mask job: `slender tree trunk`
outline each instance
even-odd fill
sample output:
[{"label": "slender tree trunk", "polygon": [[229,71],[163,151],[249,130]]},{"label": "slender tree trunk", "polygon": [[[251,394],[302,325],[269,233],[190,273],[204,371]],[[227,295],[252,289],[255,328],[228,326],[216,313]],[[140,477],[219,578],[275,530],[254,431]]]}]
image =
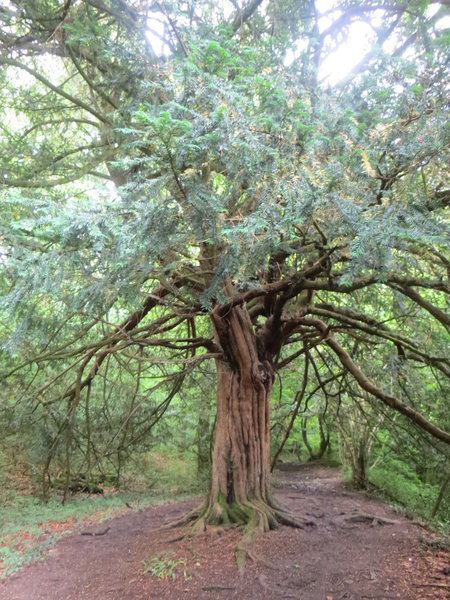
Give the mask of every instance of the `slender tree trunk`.
[{"label": "slender tree trunk", "polygon": [[319,414],[318,417],[319,431],[320,439],[320,443],[319,450],[316,456],[317,459],[321,459],[324,455],[326,451],[329,446],[330,440],[330,433],[328,429],[327,425],[322,414]]},{"label": "slender tree trunk", "polygon": [[323,457],[327,448],[329,444],[330,438],[330,434],[328,430],[325,435],[324,426],[324,422],[323,417],[320,413],[317,416],[319,428],[320,444],[319,448],[317,452],[315,452],[309,442],[308,438],[307,429],[308,417],[304,417],[301,422],[302,437],[309,454],[309,461],[319,460]]},{"label": "slender tree trunk", "polygon": [[358,489],[367,489],[367,467],[369,458],[367,448],[366,439],[361,439],[354,449],[352,464],[352,475],[353,485]]},{"label": "slender tree trunk", "polygon": [[217,340],[223,352],[223,359],[217,361],[217,415],[215,441],[213,456],[210,493],[203,518],[207,523],[224,524],[231,522],[253,524],[264,531],[276,526],[276,507],[271,500],[269,487],[270,459],[269,399],[274,377],[274,372],[269,359],[258,345],[249,316],[244,307],[235,307],[222,317],[212,313]]},{"label": "slender tree trunk", "polygon": [[431,518],[435,518],[436,515],[438,511],[442,501],[444,497],[445,491],[450,481],[450,471],[444,479],[442,484],[437,498],[432,510],[431,517]]},{"label": "slender tree trunk", "polygon": [[206,392],[201,403],[199,417],[196,429],[196,439],[195,444],[197,448],[197,473],[198,477],[203,478],[209,474],[212,461],[211,446],[211,428],[210,424],[211,402],[211,396]]}]

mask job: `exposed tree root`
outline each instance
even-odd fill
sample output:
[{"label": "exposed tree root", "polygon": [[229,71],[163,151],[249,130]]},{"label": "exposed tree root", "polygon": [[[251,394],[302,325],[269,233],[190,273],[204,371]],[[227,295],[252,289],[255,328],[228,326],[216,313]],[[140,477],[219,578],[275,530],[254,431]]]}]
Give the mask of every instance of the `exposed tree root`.
[{"label": "exposed tree root", "polygon": [[412,584],[416,587],[422,588],[425,587],[432,587],[446,589],[450,589],[450,585],[445,584],[433,583],[421,583],[415,584],[416,583]]},{"label": "exposed tree root", "polygon": [[83,536],[90,536],[97,537],[105,535],[109,532],[111,528],[108,526],[107,528],[99,532],[92,532],[82,531],[81,534]]},{"label": "exposed tree root", "polygon": [[317,525],[315,521],[311,519],[306,519],[301,517],[295,516],[283,511],[279,511],[277,514],[277,519],[279,520],[280,524],[300,529],[303,529],[307,527],[316,527]]},{"label": "exposed tree root", "polygon": [[229,505],[224,497],[220,495],[205,506],[204,510],[194,523],[191,529],[192,534],[204,532],[208,526],[229,527],[233,525],[243,526],[243,533],[242,538],[235,548],[235,554],[239,572],[243,573],[247,557],[256,562],[261,562],[253,553],[251,549],[255,539],[259,534],[276,529],[280,524],[301,529],[317,525],[314,521],[295,516],[284,509],[271,497],[266,501],[261,498],[255,498],[239,502],[235,501],[233,504]]},{"label": "exposed tree root", "polygon": [[247,557],[256,563],[260,563],[267,567],[274,568],[273,565],[268,564],[256,557],[251,548],[258,535],[275,529],[281,525],[302,529],[316,525],[315,521],[294,515],[287,511],[270,495],[266,502],[261,497],[234,503],[229,505],[224,497],[220,495],[202,506],[194,509],[182,517],[159,528],[156,530],[168,530],[190,525],[182,534],[168,541],[175,542],[202,534],[210,527],[229,528],[237,526],[243,528],[243,535],[235,550],[236,561],[241,575],[244,571]]},{"label": "exposed tree root", "polygon": [[172,529],[188,525],[192,522],[197,520],[203,512],[203,507],[197,507],[182,517],[161,527],[160,529]]},{"label": "exposed tree root", "polygon": [[205,587],[202,588],[203,591],[211,592],[233,590],[237,588],[233,587],[227,586],[214,585],[213,586],[209,586]]},{"label": "exposed tree root", "polygon": [[251,559],[255,564],[258,564],[272,570],[279,570],[279,567],[278,567],[271,563],[255,555],[253,551],[249,548],[245,548],[244,550],[245,550],[247,557]]},{"label": "exposed tree root", "polygon": [[359,514],[357,515],[351,516],[344,519],[345,522],[352,523],[365,523],[375,525],[375,524],[382,525],[394,525],[400,522],[392,520],[376,515]]},{"label": "exposed tree root", "polygon": [[176,543],[176,542],[184,540],[186,538],[186,534],[184,533],[182,534],[177,536],[173,538],[166,540],[166,543],[169,544]]},{"label": "exposed tree root", "polygon": [[[196,508],[191,511],[182,517],[176,520],[156,528],[153,532],[165,531],[178,528],[179,527],[183,527],[189,525],[192,521],[196,522],[201,514],[202,514],[203,508]],[[166,541],[172,543],[178,541],[187,537],[193,533],[189,530],[179,536]]]}]

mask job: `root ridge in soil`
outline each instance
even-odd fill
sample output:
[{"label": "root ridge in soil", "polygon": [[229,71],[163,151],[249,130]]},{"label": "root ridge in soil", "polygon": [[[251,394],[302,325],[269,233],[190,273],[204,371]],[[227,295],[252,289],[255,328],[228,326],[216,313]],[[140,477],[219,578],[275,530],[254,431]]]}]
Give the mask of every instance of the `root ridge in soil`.
[{"label": "root ridge in soil", "polygon": [[[319,465],[298,465],[276,473],[275,497],[281,508],[277,508],[277,521],[283,523],[277,529],[246,538],[243,530],[235,526],[225,528],[203,527],[193,535],[191,528],[201,514],[196,500],[154,507],[117,517],[86,532],[80,531],[61,539],[48,553],[45,559],[0,582],[0,600],[75,600],[104,598],[110,600],[173,599],[268,599],[295,598],[299,600],[359,600],[363,598],[399,598],[403,600],[437,600],[450,597],[450,577],[445,573],[450,564],[450,554],[444,542],[436,543],[436,536],[393,512],[380,501],[345,487],[337,470]],[[246,558],[244,568],[240,569],[236,556],[237,550]]]}]

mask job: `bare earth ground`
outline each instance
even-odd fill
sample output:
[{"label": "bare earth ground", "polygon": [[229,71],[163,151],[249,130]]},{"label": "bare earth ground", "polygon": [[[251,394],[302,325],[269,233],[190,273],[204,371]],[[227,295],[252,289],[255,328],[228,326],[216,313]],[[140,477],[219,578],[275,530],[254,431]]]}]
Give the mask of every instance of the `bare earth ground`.
[{"label": "bare earth ground", "polygon": [[[80,531],[60,540],[45,561],[34,564],[0,582],[0,600],[62,600],[97,599],[101,600],[198,599],[212,600],[233,599],[361,600],[370,599],[433,600],[450,598],[450,553],[442,549],[432,534],[393,512],[381,502],[345,487],[337,470],[322,466],[306,465],[280,471],[277,476],[276,497],[294,513],[312,519],[317,524],[300,531],[284,527],[259,537],[251,548],[243,576],[239,575],[234,552],[241,535],[238,530],[210,531],[193,538],[182,538],[183,529],[161,529],[162,525],[175,521],[199,502],[185,501],[132,512],[91,528],[88,533],[102,533],[110,527],[104,535],[82,535]],[[181,562],[175,570],[175,579],[159,579],[144,571],[143,561],[147,563],[155,556]]]}]

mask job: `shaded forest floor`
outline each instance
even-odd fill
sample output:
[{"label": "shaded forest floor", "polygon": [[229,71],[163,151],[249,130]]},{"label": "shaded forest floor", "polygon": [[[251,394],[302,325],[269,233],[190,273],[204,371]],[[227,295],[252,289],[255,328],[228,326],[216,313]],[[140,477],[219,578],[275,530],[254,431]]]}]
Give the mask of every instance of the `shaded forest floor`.
[{"label": "shaded forest floor", "polygon": [[276,497],[294,513],[310,519],[317,524],[301,531],[283,527],[259,537],[251,548],[244,573],[239,576],[234,551],[241,535],[238,530],[210,530],[194,538],[182,538],[183,529],[160,529],[166,524],[177,519],[197,504],[198,500],[183,501],[130,512],[104,523],[96,524],[61,539],[49,552],[46,560],[34,564],[0,582],[0,600],[57,600],[100,599],[123,600],[168,599],[232,599],[362,600],[369,599],[436,600],[450,597],[450,553],[434,535],[391,511],[386,505],[346,486],[337,470],[317,465],[287,466],[276,475]]}]

